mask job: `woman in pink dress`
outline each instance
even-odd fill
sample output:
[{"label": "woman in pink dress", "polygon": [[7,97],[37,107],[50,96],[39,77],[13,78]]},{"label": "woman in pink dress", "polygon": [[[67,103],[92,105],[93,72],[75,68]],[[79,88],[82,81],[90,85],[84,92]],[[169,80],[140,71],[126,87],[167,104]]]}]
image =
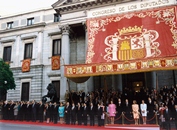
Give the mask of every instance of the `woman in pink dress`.
[{"label": "woman in pink dress", "polygon": [[112,101],[111,101],[108,107],[108,110],[109,116],[111,120],[111,124],[114,124],[114,118],[116,114],[116,105],[112,103],[114,102]]},{"label": "woman in pink dress", "polygon": [[132,105],[133,117],[135,121],[135,125],[138,125],[139,115],[139,106],[136,102],[136,100],[134,100]]}]

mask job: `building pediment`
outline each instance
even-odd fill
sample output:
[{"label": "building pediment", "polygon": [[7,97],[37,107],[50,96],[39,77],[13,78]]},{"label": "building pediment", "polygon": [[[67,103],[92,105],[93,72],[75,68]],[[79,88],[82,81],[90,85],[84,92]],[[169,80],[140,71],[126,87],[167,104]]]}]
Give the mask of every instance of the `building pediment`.
[{"label": "building pediment", "polygon": [[135,0],[120,0],[122,1],[118,0],[58,0],[57,2],[52,5],[52,6],[59,15],[60,13],[60,15],[75,11],[85,10],[90,9],[97,8],[105,6],[115,5],[116,4],[125,3],[133,1],[137,1]]}]

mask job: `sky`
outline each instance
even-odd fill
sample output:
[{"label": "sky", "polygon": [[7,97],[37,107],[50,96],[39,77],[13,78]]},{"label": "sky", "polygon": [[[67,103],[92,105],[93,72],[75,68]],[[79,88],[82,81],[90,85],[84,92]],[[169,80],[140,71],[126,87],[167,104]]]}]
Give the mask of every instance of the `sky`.
[{"label": "sky", "polygon": [[10,15],[17,14],[22,12],[26,12],[35,10],[45,8],[47,8],[52,7],[50,6],[59,0],[0,0],[0,15],[1,17]]}]

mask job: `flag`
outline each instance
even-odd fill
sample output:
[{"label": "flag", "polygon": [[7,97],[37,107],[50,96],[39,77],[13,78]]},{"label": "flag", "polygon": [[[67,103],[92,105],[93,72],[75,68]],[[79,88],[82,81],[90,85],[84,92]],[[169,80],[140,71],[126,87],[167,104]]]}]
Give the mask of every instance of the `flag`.
[{"label": "flag", "polygon": [[31,59],[25,59],[24,61],[23,59],[22,68],[22,72],[29,72],[30,70]]},{"label": "flag", "polygon": [[52,63],[51,62],[52,66],[52,70],[59,70],[60,68],[60,56],[53,56],[51,61]]}]

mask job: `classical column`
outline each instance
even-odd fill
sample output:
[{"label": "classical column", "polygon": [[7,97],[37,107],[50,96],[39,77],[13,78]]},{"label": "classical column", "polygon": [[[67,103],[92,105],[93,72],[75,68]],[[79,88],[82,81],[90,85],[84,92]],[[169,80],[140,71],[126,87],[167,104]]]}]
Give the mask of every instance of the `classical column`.
[{"label": "classical column", "polygon": [[116,80],[117,78],[116,82],[117,80],[117,86],[119,91],[122,91],[123,90],[122,81],[122,75],[120,74],[115,76],[117,77]]},{"label": "classical column", "polygon": [[16,52],[15,57],[17,58],[14,59],[15,63],[15,65],[17,68],[20,64],[21,65],[19,61],[20,60],[22,59],[19,59],[20,55],[19,57],[20,47],[20,35],[18,35],[16,39]]},{"label": "classical column", "polygon": [[62,33],[61,44],[62,42],[61,49],[61,65],[60,69],[61,73],[60,86],[61,86],[60,89],[60,100],[64,100],[64,98],[66,90],[69,90],[68,85],[69,85],[67,81],[67,79],[64,75],[64,65],[68,65],[70,62],[70,47],[69,32],[70,28],[69,25],[62,25],[64,26],[60,26],[60,28]]},{"label": "classical column", "polygon": [[154,72],[145,72],[145,87],[149,88],[150,89],[156,89],[157,81],[158,83],[157,78],[156,71],[152,71]]},{"label": "classical column", "polygon": [[115,81],[115,76],[113,75],[111,76],[112,82],[112,86],[111,87],[114,91],[115,89],[116,84]]},{"label": "classical column", "polygon": [[38,44],[37,57],[37,64],[40,64],[38,65],[42,64],[42,47],[43,43],[42,45],[43,41],[43,32],[39,32],[38,35]]},{"label": "classical column", "polygon": [[85,30],[85,59],[87,57],[87,53],[88,43],[88,36],[87,27],[85,22],[82,23]]},{"label": "classical column", "polygon": [[156,89],[157,82],[156,71],[152,71],[151,74],[151,87],[154,89]]}]

